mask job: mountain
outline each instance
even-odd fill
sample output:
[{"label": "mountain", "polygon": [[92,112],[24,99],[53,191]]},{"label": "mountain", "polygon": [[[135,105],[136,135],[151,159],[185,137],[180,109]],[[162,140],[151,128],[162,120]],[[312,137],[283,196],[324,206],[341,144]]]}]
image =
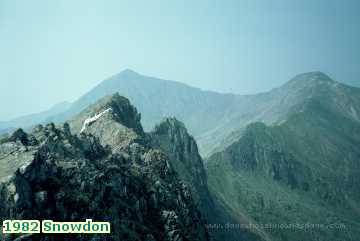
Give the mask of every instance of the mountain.
[{"label": "mountain", "polygon": [[229,137],[228,145],[221,150],[211,155],[207,160],[207,168],[209,187],[212,193],[233,209],[237,215],[246,219],[262,228],[273,241],[298,240],[341,240],[356,241],[360,235],[360,148],[360,89],[344,85],[332,80],[322,73],[308,73],[297,76],[280,88],[274,91],[278,99],[273,106],[284,112],[276,117],[277,121],[254,122],[239,130]]},{"label": "mountain", "polygon": [[197,138],[201,144],[203,151],[202,153],[208,156],[227,147],[241,135],[247,125],[256,122],[263,122],[270,125],[280,123],[286,119],[292,110],[314,95],[321,94],[318,90],[325,91],[327,86],[337,85],[346,86],[332,80],[325,74],[321,72],[310,72],[297,75],[285,84],[268,92],[258,94],[249,96],[245,99],[228,108],[228,115],[219,121],[218,125],[213,129],[204,133]]},{"label": "mountain", "polygon": [[[54,121],[64,120],[77,113],[87,106],[103,96],[110,95],[118,91],[120,95],[128,97],[131,102],[138,107],[142,115],[142,123],[145,130],[150,130],[162,119],[167,116],[174,116],[185,123],[191,133],[196,136],[213,129],[217,124],[226,114],[227,107],[244,97],[231,94],[220,94],[215,92],[205,91],[185,85],[179,82],[171,81],[145,76],[137,73],[131,70],[125,70],[120,73],[104,81],[74,102],[70,109],[62,115],[53,117]],[[200,122],[201,119],[206,119],[206,122]]]},{"label": "mountain", "polygon": [[[101,99],[62,125],[56,126],[51,123],[44,126],[38,124],[29,134],[20,129],[0,140],[0,219],[48,219],[60,221],[79,221],[87,219],[110,221],[112,228],[111,235],[64,235],[60,236],[39,234],[21,237],[15,240],[142,240],[150,241],[161,240],[167,241],[194,240],[204,241],[209,240],[205,219],[197,207],[191,189],[180,179],[169,160],[172,156],[152,146],[151,136],[143,131],[140,121],[140,115],[127,99],[117,94]],[[12,240],[16,237],[8,236],[6,240]]]},{"label": "mountain", "polygon": [[43,123],[46,122],[49,117],[59,114],[67,110],[71,105],[71,103],[67,102],[60,102],[52,107],[48,110],[39,113],[28,115],[22,116],[9,121],[1,121],[0,124],[0,133],[3,133],[8,132],[15,129],[16,128],[28,128],[37,124]]},{"label": "mountain", "polygon": [[118,92],[122,95],[127,96],[139,109],[142,114],[142,122],[145,130],[150,130],[165,116],[173,116],[184,123],[195,138],[199,146],[200,153],[205,157],[223,149],[231,143],[229,136],[236,138],[241,130],[251,123],[259,121],[269,124],[280,122],[285,119],[289,111],[311,93],[303,92],[303,88],[295,83],[301,83],[305,85],[315,83],[321,85],[325,83],[339,83],[331,80],[326,74],[319,72],[311,72],[298,75],[283,86],[264,93],[249,95],[222,94],[214,92],[197,89],[178,82],[159,79],[142,75],[130,70],[126,70],[104,81],[73,103],[69,110],[61,116],[56,116],[53,120],[64,120],[77,113],[101,97]]},{"label": "mountain", "polygon": [[[245,241],[264,240],[268,241],[303,240],[317,241],[334,240],[356,241],[360,235],[360,194],[359,189],[360,179],[360,89],[342,84],[319,72],[311,72],[298,75],[280,87],[264,93],[244,96],[203,91],[180,83],[145,76],[127,70],[104,81],[72,104],[67,110],[47,119],[61,124],[39,125],[29,132],[19,129],[12,133],[0,136],[0,207],[0,218],[52,217],[59,220],[72,220],[89,218],[111,220],[116,230],[111,238],[129,240],[182,240],[241,240]],[[122,95],[129,96],[129,100],[117,94],[105,97],[119,90]],[[129,103],[136,103],[140,112]],[[79,240],[86,240],[85,236],[79,236]],[[172,115],[176,118],[162,118]]]},{"label": "mountain", "polygon": [[[248,124],[259,121],[270,124],[283,120],[290,109],[310,93],[301,93],[301,89],[291,89],[290,82],[303,79],[331,80],[328,76],[320,72],[310,72],[296,76],[287,84],[267,92],[253,95],[245,95],[223,94],[199,89],[177,82],[145,76],[128,69],[105,80],[77,100],[66,110],[47,116],[46,121],[60,123],[79,113],[88,106],[103,97],[118,92],[129,99],[139,110],[142,115],[142,124],[145,130],[149,131],[161,120],[167,116],[173,116],[185,124],[198,143],[200,154],[206,158],[215,152],[220,151],[237,139],[241,132]],[[14,123],[7,123],[7,125],[0,125],[0,129],[13,126],[20,127],[27,127]],[[42,122],[45,118],[29,122],[30,123]]]}]

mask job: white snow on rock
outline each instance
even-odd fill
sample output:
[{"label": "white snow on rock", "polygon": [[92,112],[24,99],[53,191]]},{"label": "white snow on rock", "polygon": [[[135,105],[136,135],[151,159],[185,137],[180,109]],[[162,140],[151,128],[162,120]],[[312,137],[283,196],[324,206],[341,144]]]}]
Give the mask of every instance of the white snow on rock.
[{"label": "white snow on rock", "polygon": [[351,114],[356,120],[360,120],[360,119],[356,111],[352,105],[350,108]]},{"label": "white snow on rock", "polygon": [[19,168],[19,171],[23,176],[27,170],[28,166],[29,167],[31,163],[31,161],[30,161],[26,163]]},{"label": "white snow on rock", "polygon": [[86,127],[90,124],[94,122],[100,118],[102,116],[108,112],[109,112],[113,109],[109,108],[97,114],[92,117],[87,118],[84,122],[82,128],[80,132],[81,134],[84,130],[85,132]]}]

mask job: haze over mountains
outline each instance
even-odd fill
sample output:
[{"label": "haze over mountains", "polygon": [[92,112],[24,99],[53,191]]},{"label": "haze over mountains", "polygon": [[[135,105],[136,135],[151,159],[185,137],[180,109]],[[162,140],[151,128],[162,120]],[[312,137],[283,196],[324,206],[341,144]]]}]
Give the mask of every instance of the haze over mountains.
[{"label": "haze over mountains", "polygon": [[[261,121],[272,124],[285,118],[288,110],[306,98],[307,93],[300,93],[301,85],[292,90],[289,83],[265,93],[250,95],[223,94],[209,91],[205,91],[177,82],[159,79],[142,75],[128,69],[105,80],[69,106],[69,104],[62,104],[60,108],[53,108],[49,111],[38,114],[20,118],[9,122],[0,122],[0,129],[5,130],[17,127],[28,127],[36,123],[53,121],[58,123],[66,120],[100,98],[117,92],[130,99],[142,114],[142,124],[146,130],[151,130],[163,117],[173,116],[184,122],[192,135],[196,138],[202,155],[207,156],[216,150],[221,150],[231,138],[226,138],[230,135],[236,137],[243,127],[255,121]],[[328,76],[320,72],[312,72],[296,76],[289,82],[302,82],[306,89],[306,79],[312,82],[330,80]]]}]

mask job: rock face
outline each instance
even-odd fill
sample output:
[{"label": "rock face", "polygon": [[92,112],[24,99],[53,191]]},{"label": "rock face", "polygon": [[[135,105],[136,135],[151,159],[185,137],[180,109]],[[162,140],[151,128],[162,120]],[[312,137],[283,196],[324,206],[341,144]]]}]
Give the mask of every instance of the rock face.
[{"label": "rock face", "polygon": [[[62,126],[51,124],[44,126],[39,125],[30,133],[19,130],[10,137],[2,140],[0,146],[1,164],[13,166],[1,172],[0,195],[0,219],[43,219],[83,221],[87,218],[112,222],[112,235],[90,235],[38,236],[34,235],[22,237],[18,240],[127,240],[166,241],[209,240],[204,218],[195,203],[191,189],[178,177],[171,164],[173,157],[152,146],[151,137],[143,132],[140,122],[140,115],[127,99],[118,95],[114,95],[103,99],[91,106]],[[90,118],[85,128],[81,130],[85,121]],[[10,170],[14,173],[9,176],[5,176]],[[111,111],[98,115],[108,109]],[[9,241],[15,237],[8,237]]]},{"label": "rock face", "polygon": [[167,118],[160,123],[160,124],[156,126],[154,131],[150,133],[155,146],[157,146],[170,155],[171,164],[183,180],[190,184],[195,193],[196,200],[201,203],[201,197],[208,196],[207,183],[207,178],[203,162],[198,152],[197,144],[193,137],[189,135],[183,123],[182,123],[174,118]]}]

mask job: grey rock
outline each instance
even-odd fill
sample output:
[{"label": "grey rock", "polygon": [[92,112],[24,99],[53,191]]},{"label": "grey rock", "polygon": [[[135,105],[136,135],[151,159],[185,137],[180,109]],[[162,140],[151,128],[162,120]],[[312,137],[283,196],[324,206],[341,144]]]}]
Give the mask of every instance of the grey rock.
[{"label": "grey rock", "polygon": [[[58,127],[51,123],[44,126],[38,126],[31,133],[19,132],[15,135],[21,140],[24,136],[33,136],[37,141],[35,146],[30,146],[31,152],[20,149],[26,144],[7,141],[0,145],[1,155],[3,156],[10,152],[19,159],[23,159],[12,173],[11,177],[0,183],[0,219],[44,219],[81,221],[89,218],[111,222],[113,233],[107,236],[101,235],[88,236],[84,235],[64,236],[60,240],[155,240],[159,241],[194,240],[205,241],[210,239],[205,226],[205,221],[196,206],[192,195],[173,169],[169,161],[169,156],[162,151],[152,147],[149,135],[144,132],[140,124],[140,116],[126,98],[116,95],[100,101],[64,125]],[[86,119],[108,107],[113,110],[87,126],[85,131],[80,133],[79,128]],[[54,240],[54,236],[46,235],[34,235],[27,237],[22,237],[18,240]],[[31,156],[21,154],[30,152]]]}]

